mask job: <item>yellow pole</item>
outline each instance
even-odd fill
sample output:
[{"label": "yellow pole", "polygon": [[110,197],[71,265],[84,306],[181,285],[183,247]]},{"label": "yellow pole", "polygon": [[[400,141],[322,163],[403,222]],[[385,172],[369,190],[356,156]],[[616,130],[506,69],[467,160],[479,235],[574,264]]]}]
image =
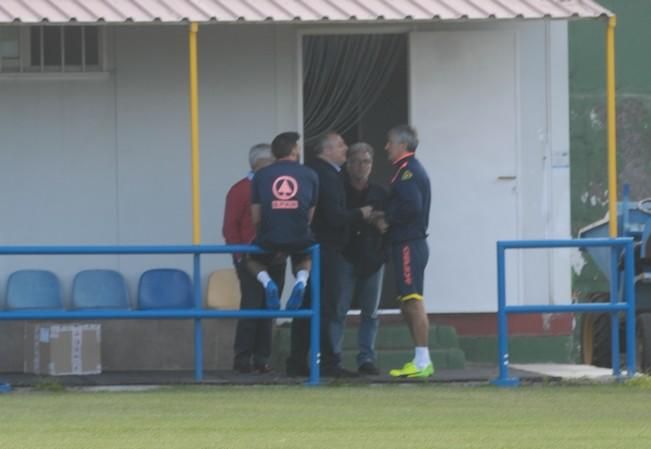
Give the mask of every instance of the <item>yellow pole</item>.
[{"label": "yellow pole", "polygon": [[193,223],[193,244],[200,244],[201,240],[200,193],[199,150],[199,132],[198,85],[197,54],[197,43],[198,23],[191,23],[189,31],[189,78],[190,118],[191,142],[191,160],[192,182],[192,201]]},{"label": "yellow pole", "polygon": [[608,22],[606,42],[607,82],[607,123],[608,145],[608,181],[609,203],[609,233],[610,237],[617,237],[617,165],[616,154],[616,118],[615,85],[615,38],[616,16],[611,16]]}]

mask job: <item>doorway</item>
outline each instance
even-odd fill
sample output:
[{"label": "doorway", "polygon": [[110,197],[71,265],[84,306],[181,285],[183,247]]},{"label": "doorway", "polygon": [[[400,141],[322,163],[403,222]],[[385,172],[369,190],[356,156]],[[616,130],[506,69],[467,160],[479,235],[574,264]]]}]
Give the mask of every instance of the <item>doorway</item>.
[{"label": "doorway", "polygon": [[[315,144],[323,133],[333,130],[341,134],[349,146],[357,142],[368,142],[375,150],[374,164],[370,179],[387,189],[393,171],[384,151],[387,131],[394,126],[408,123],[408,36],[404,34],[338,34],[334,35],[303,35],[302,47],[303,51],[302,65],[303,81],[303,124],[306,161],[313,157]],[[397,309],[392,266],[386,265],[380,309]]]}]

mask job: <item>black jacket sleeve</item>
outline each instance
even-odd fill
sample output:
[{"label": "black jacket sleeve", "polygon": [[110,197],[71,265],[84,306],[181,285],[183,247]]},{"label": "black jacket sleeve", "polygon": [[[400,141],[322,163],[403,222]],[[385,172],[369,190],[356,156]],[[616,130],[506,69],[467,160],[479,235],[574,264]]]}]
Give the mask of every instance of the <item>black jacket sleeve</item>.
[{"label": "black jacket sleeve", "polygon": [[333,228],[342,227],[355,222],[363,220],[362,212],[358,209],[347,209],[344,185],[342,180],[337,173],[333,172],[324,174],[324,178],[319,193],[319,205],[318,203],[319,212],[326,224]]}]

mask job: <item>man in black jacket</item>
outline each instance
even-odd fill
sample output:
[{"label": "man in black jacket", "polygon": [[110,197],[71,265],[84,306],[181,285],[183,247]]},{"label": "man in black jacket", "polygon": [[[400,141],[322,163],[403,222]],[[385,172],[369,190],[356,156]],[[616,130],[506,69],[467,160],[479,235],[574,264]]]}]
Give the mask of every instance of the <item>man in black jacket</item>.
[{"label": "man in black jacket", "polygon": [[[320,140],[315,151],[316,158],[308,165],[317,173],[319,181],[319,195],[312,225],[315,238],[321,247],[321,283],[320,287],[321,307],[321,373],[325,376],[338,377],[355,375],[341,367],[341,354],[334,350],[332,336],[330,330],[332,320],[335,316],[339,302],[342,296],[342,281],[338,268],[344,259],[342,252],[347,241],[351,225],[369,218],[373,207],[366,205],[356,209],[347,209],[346,196],[341,168],[346,161],[347,147],[342,137],[334,132],[326,132]],[[309,348],[309,320],[293,320],[291,331],[291,352],[287,362],[287,375],[307,375],[307,355]],[[308,286],[303,308],[311,307],[310,287]]]},{"label": "man in black jacket", "polygon": [[[380,374],[375,364],[375,342],[378,329],[378,319],[377,312],[381,296],[385,257],[385,248],[383,234],[372,224],[365,221],[352,225],[349,239],[343,252],[345,261],[339,265],[343,286],[343,293],[336,315],[331,324],[331,333],[333,337],[335,352],[340,352],[343,341],[346,317],[352,303],[358,303],[360,310],[360,323],[358,331],[358,347],[357,364],[359,373],[365,375],[375,375]],[[348,208],[356,208],[366,205],[371,205],[375,211],[383,211],[388,195],[382,187],[369,181],[373,163],[374,150],[368,143],[360,142],[351,146],[348,153],[345,181]]]}]

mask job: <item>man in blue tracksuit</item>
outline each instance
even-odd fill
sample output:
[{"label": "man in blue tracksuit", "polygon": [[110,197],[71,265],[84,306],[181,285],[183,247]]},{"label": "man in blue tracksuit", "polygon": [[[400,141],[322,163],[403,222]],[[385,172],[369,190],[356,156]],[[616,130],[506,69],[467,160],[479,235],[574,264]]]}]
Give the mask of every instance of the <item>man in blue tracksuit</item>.
[{"label": "man in blue tracksuit", "polygon": [[401,311],[409,327],[415,346],[414,358],[401,368],[391,370],[390,375],[396,377],[428,377],[433,375],[434,370],[430,357],[428,346],[429,323],[423,300],[424,274],[429,255],[428,246],[426,241],[431,199],[431,191],[429,178],[423,167],[415,157],[418,140],[415,130],[409,126],[403,125],[391,129],[388,134],[388,139],[385,149],[394,167],[394,173],[391,180],[388,204],[384,216],[376,213],[376,222],[379,228],[388,232],[392,259]]},{"label": "man in blue tracksuit", "polygon": [[281,292],[268,271],[272,266],[284,263],[288,255],[291,257],[293,271],[296,281],[286,306],[287,310],[298,309],[302,304],[311,266],[311,256],[305,252],[314,242],[310,225],[317,202],[319,185],[317,175],[314,171],[300,164],[299,134],[294,132],[285,132],[276,136],[272,142],[271,149],[275,162],[259,170],[251,182],[251,220],[257,231],[253,244],[257,245],[268,252],[261,254],[252,254],[247,257],[248,268],[264,288],[267,309],[279,309]]}]

